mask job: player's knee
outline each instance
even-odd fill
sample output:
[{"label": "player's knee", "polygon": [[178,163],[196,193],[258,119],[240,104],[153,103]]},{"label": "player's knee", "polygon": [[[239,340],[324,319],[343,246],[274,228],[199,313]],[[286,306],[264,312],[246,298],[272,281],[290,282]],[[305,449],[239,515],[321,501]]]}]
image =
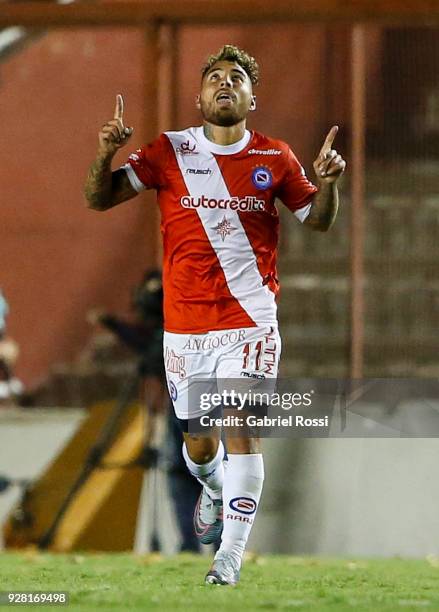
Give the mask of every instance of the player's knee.
[{"label": "player's knee", "polygon": [[248,437],[240,438],[232,436],[227,437],[227,445],[228,453],[233,454],[261,454],[261,444],[259,438],[254,438]]},{"label": "player's knee", "polygon": [[189,437],[185,437],[185,441],[188,454],[191,460],[198,464],[204,464],[213,460],[218,450],[219,441],[214,438],[187,436]]}]

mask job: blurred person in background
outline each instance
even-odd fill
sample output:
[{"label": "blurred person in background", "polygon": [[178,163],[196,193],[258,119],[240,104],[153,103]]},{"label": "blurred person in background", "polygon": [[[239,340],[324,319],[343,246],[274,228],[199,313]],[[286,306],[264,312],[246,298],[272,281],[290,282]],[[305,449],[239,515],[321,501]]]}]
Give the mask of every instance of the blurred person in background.
[{"label": "blurred person in background", "polygon": [[112,160],[117,151],[129,142],[134,129],[124,125],[122,96],[117,95],[114,117],[105,123],[98,135],[98,152],[86,178],[85,193],[90,209],[104,211],[132,198],[145,189],[156,189],[160,208],[164,250],[163,266],[165,327],[164,342],[165,365],[169,391],[184,434],[183,452],[188,469],[204,485],[193,520],[200,542],[209,543],[221,536],[221,545],[205,578],[207,584],[233,585],[238,583],[243,556],[259,504],[264,480],[264,466],[259,437],[254,435],[226,436],[228,456],[227,463],[220,430],[204,431],[200,419],[206,412],[197,400],[189,400],[191,382],[198,378],[211,379],[212,387],[247,378],[263,378],[269,390],[274,390],[279,364],[281,342],[278,330],[276,298],[279,290],[276,262],[279,216],[275,203],[276,198],[283,202],[302,224],[312,230],[327,231],[335,220],[338,207],[337,181],[344,172],[346,163],[332,146],[339,127],[331,128],[314,163],[317,186],[308,180],[300,163],[287,144],[246,128],[247,115],[257,108],[253,88],[258,84],[259,70],[256,59],[233,45],[226,45],[215,55],[210,56],[201,73],[200,93],[194,102],[202,117],[202,125],[160,135],[156,140],[132,153],[121,168],[112,170]]},{"label": "blurred person in background", "polygon": [[[181,539],[180,552],[200,552],[200,545],[193,531],[192,516],[201,487],[189,474],[180,452],[182,441],[182,434],[170,404],[166,381],[163,359],[163,290],[161,274],[159,270],[148,270],[144,274],[141,282],[134,288],[131,301],[134,317],[129,320],[107,313],[100,309],[92,309],[87,316],[88,322],[93,325],[99,324],[109,330],[126,346],[138,356],[138,371],[144,387],[144,398],[150,418],[151,428],[151,439],[144,443],[153,445],[158,454],[158,461],[161,468],[166,471],[171,498],[173,502]],[[152,535],[152,550],[159,550],[161,546],[156,533]]]},{"label": "blurred person in background", "polygon": [[18,403],[24,391],[24,385],[18,378],[13,375],[12,371],[19,355],[19,345],[11,338],[7,337],[6,332],[6,318],[9,312],[9,306],[1,290],[0,291],[0,404],[7,405]]}]

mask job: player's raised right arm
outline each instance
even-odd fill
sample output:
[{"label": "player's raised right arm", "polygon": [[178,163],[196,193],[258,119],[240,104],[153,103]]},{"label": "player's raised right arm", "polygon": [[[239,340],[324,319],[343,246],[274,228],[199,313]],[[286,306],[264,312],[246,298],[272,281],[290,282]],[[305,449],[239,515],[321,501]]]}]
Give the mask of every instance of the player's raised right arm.
[{"label": "player's raised right arm", "polygon": [[114,118],[106,123],[99,133],[99,145],[97,155],[89,170],[84,189],[85,196],[88,203],[88,207],[94,210],[104,211],[137,195],[137,191],[132,186],[125,171],[121,169],[112,172],[111,166],[112,160],[117,150],[126,145],[133,132],[133,128],[125,127],[123,123],[123,96],[117,95]]}]

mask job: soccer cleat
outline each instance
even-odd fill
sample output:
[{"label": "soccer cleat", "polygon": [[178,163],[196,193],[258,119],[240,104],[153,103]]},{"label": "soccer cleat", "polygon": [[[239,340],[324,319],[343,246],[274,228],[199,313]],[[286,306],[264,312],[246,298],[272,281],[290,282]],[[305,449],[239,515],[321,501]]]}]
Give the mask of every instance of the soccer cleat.
[{"label": "soccer cleat", "polygon": [[194,525],[195,533],[199,541],[204,544],[210,544],[218,540],[221,535],[223,527],[223,506],[222,499],[213,500],[203,488],[195,508],[194,515]]},{"label": "soccer cleat", "polygon": [[211,568],[207,574],[204,582],[207,584],[228,585],[235,586],[239,580],[240,574],[239,566],[231,554],[219,551],[215,558]]}]

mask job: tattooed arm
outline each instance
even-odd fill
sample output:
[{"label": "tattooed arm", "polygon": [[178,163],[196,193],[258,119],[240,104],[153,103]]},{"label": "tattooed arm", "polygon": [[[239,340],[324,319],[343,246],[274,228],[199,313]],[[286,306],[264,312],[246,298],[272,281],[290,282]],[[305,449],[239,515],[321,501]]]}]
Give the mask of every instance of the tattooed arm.
[{"label": "tattooed arm", "polygon": [[94,210],[103,211],[108,209],[137,195],[137,191],[132,186],[124,169],[119,169],[113,172],[111,170],[111,165],[112,157],[100,157],[99,154],[89,170],[84,190],[85,196],[88,202],[88,207]]},{"label": "tattooed arm", "polygon": [[332,226],[337,214],[339,201],[337,185],[335,183],[329,184],[323,182],[319,182],[319,190],[314,196],[309,215],[305,220],[304,224],[315,230],[325,232]]},{"label": "tattooed arm", "polygon": [[342,157],[332,147],[333,142],[338,131],[338,126],[333,126],[328,134],[317,158],[314,163],[314,169],[318,179],[319,190],[314,197],[310,212],[304,223],[315,230],[325,232],[330,228],[334,221],[337,214],[339,201],[337,185],[337,181],[343,173],[346,167],[346,163]]},{"label": "tattooed arm", "polygon": [[132,186],[124,169],[120,169],[112,172],[111,163],[116,151],[127,143],[133,132],[132,128],[123,127],[123,96],[118,95],[113,119],[107,122],[99,133],[99,147],[96,159],[90,167],[86,181],[84,192],[90,209],[102,211],[106,210],[137,195],[137,191]]}]

